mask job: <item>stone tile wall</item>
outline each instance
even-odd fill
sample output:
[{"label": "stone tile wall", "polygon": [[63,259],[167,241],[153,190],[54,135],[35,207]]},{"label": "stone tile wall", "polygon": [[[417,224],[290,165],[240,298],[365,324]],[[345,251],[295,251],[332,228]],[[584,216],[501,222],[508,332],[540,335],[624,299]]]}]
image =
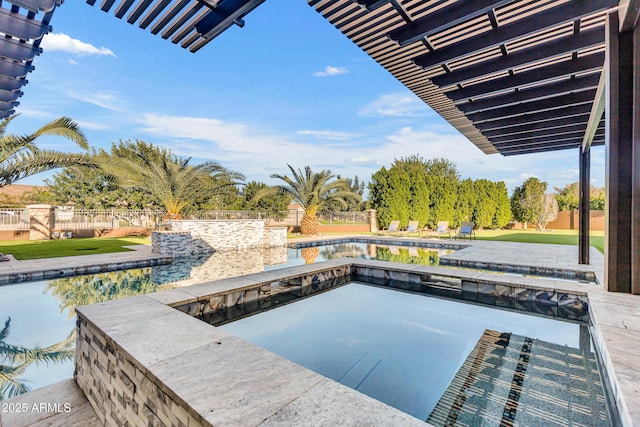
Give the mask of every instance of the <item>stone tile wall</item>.
[{"label": "stone tile wall", "polygon": [[152,244],[153,252],[175,256],[190,256],[195,254],[252,248],[285,246],[287,241],[286,227],[272,227],[266,228],[263,220],[207,220],[197,221],[183,220],[171,222],[171,231],[153,231],[152,236]]},{"label": "stone tile wall", "polygon": [[460,295],[453,296],[463,300],[491,306],[520,310],[532,313],[572,320],[587,321],[589,317],[589,305],[587,296],[575,293],[553,289],[533,289],[515,284],[488,281],[483,279],[449,277],[442,275],[435,275],[427,273],[415,273],[407,271],[358,266],[356,265],[353,270],[354,277],[372,278],[374,284],[398,288],[416,292],[433,293],[432,288],[450,291]]},{"label": "stone tile wall", "polygon": [[128,425],[169,426],[211,425],[189,413],[180,403],[175,401],[150,379],[127,354],[80,315],[77,322],[76,363],[76,381],[90,402],[99,420],[105,425],[123,426]]},{"label": "stone tile wall", "polygon": [[185,304],[173,305],[177,309],[192,316],[199,317],[218,310],[256,301],[261,301],[280,294],[296,291],[298,297],[308,295],[322,289],[327,289],[350,280],[352,267],[347,265],[312,272],[298,274],[254,284],[253,286],[227,291],[223,291],[201,296],[196,301]]}]

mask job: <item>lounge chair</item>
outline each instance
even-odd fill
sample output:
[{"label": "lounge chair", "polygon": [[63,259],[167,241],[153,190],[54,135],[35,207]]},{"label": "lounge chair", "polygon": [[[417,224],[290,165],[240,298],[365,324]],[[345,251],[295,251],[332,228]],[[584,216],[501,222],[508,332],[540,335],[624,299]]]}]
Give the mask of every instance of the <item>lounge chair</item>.
[{"label": "lounge chair", "polygon": [[449,238],[451,238],[451,234],[450,230],[448,226],[449,222],[447,221],[439,221],[435,230],[431,231],[429,234],[436,237],[439,237],[444,234],[447,234]]},{"label": "lounge chair", "polygon": [[474,222],[463,222],[459,231],[455,237],[458,238],[463,238],[469,237],[469,241],[473,236],[474,240],[476,238],[474,228]]},{"label": "lounge chair", "polygon": [[398,233],[400,230],[400,221],[398,220],[394,220],[389,223],[389,226],[385,229],[380,230],[381,233],[385,234],[389,234]]},{"label": "lounge chair", "polygon": [[419,227],[419,221],[410,221],[407,228],[408,229],[402,230],[398,233],[409,235],[412,233],[418,233],[419,236],[421,234],[421,230]]}]

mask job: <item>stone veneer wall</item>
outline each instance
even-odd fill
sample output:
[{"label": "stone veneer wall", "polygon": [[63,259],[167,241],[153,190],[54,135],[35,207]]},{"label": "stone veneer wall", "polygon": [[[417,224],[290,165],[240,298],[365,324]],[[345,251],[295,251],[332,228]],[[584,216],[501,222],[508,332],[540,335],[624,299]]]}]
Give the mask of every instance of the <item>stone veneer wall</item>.
[{"label": "stone veneer wall", "polygon": [[90,323],[82,316],[78,316],[77,325],[76,358],[76,370],[75,375],[78,386],[82,389],[95,411],[98,418],[104,425],[115,425],[119,426],[130,425],[168,426],[211,425],[191,414],[179,403],[169,397],[147,372],[140,367],[137,362],[119,348],[117,344]]},{"label": "stone veneer wall", "polygon": [[171,231],[156,231],[152,233],[152,248],[154,253],[168,254],[175,256],[185,256],[216,251],[234,250],[252,248],[285,246],[287,237],[286,227],[272,227],[266,228],[263,220],[182,220],[180,221],[171,221]]}]

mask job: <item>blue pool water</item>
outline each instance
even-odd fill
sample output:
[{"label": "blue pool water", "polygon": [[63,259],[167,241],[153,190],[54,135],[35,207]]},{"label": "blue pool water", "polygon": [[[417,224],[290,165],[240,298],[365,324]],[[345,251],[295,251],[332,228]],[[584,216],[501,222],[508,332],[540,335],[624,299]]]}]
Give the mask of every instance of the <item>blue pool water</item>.
[{"label": "blue pool water", "polygon": [[[487,421],[512,416],[522,425],[547,425],[536,411],[545,410],[568,422],[592,426],[609,424],[604,395],[586,325],[565,322],[356,283],[352,283],[314,296],[220,326],[224,330],[423,420],[439,425],[440,418],[451,418],[452,409],[447,397],[453,395],[460,402],[459,394],[465,397],[467,414],[455,414],[461,425],[499,425]],[[527,390],[527,395],[515,399],[521,410],[508,414],[504,413],[518,371],[528,375],[516,390]],[[481,371],[476,372],[463,367],[470,354],[493,333],[497,331],[501,338],[490,340],[508,343],[477,350],[469,363]],[[549,408],[548,401],[562,401],[553,408]],[[566,408],[581,407],[577,411]],[[583,375],[581,380],[571,379]],[[484,422],[481,413],[488,417]]]},{"label": "blue pool water", "polygon": [[[48,363],[44,361],[32,363],[15,378],[33,390],[73,375],[73,350],[74,338],[68,339],[75,326],[75,307],[78,306],[230,277],[273,269],[318,262],[330,259],[347,256],[426,265],[437,265],[440,256],[449,252],[423,248],[373,245],[362,243],[345,243],[308,248],[277,248],[266,250],[251,250],[240,252],[222,252],[211,255],[176,260],[169,265],[63,278],[52,280],[28,282],[0,286],[0,329],[10,319],[8,336],[1,344],[21,346],[26,348],[45,347],[68,344],[65,348],[72,356]],[[0,353],[0,366],[11,366],[10,355]]]}]

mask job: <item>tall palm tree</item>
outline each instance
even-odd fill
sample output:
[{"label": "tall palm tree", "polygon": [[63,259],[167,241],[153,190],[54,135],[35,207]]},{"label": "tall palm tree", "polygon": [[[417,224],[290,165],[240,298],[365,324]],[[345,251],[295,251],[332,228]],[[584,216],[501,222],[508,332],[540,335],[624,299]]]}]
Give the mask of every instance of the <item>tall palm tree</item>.
[{"label": "tall palm tree", "polygon": [[4,327],[0,332],[0,400],[7,399],[29,391],[31,389],[19,377],[23,374],[27,367],[33,364],[41,364],[58,363],[72,360],[75,356],[75,349],[73,348],[75,341],[75,328],[67,338],[60,342],[47,347],[42,348],[36,347],[32,349],[17,345],[13,345],[6,342],[9,335],[11,318],[9,317],[6,321]]},{"label": "tall palm tree", "polygon": [[138,140],[134,143],[128,142],[120,144],[115,151],[116,155],[108,155],[104,153],[100,156],[98,161],[102,169],[123,188],[134,188],[149,192],[164,206],[170,218],[180,218],[183,209],[191,205],[205,194],[211,197],[223,194],[228,187],[234,187],[245,177],[241,174],[228,170],[215,161],[206,162],[196,165],[189,165],[191,158],[183,158],[176,156],[169,150]]},{"label": "tall palm tree", "polygon": [[349,186],[350,180],[343,178],[337,178],[328,170],[323,170],[318,173],[313,173],[310,167],[306,166],[303,173],[299,168],[297,172],[291,165],[287,164],[293,177],[274,174],[270,176],[284,181],[287,185],[278,185],[277,187],[290,194],[294,199],[305,211],[301,224],[301,234],[317,234],[319,230],[319,223],[316,213],[321,210],[336,203],[344,207],[348,207],[348,200],[360,200],[361,196],[354,192]]},{"label": "tall palm tree", "polygon": [[6,129],[9,124],[16,117],[15,115],[0,121],[0,188],[25,177],[60,167],[79,165],[89,166],[93,165],[88,155],[84,154],[65,153],[52,150],[42,150],[35,145],[35,141],[42,136],[58,136],[66,138],[74,142],[83,149],[88,149],[87,139],[78,126],[71,118],[61,117],[46,124],[30,135],[16,135],[6,134]]}]

